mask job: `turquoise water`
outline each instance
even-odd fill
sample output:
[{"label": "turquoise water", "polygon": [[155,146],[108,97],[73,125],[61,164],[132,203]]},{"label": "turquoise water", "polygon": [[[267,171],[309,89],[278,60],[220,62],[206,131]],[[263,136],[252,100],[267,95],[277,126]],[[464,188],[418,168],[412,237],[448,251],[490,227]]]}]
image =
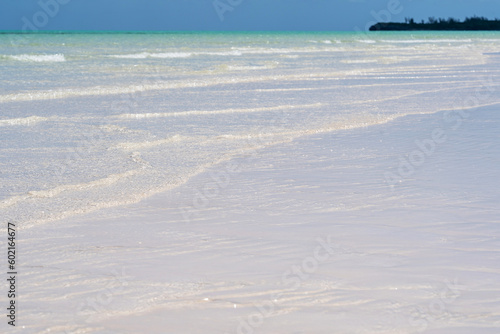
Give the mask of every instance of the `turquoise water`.
[{"label": "turquoise water", "polygon": [[[353,58],[368,52],[384,49],[389,53],[393,50],[411,51],[412,50],[423,51],[427,48],[453,46],[466,42],[469,48],[486,48],[495,50],[499,40],[499,34],[495,32],[458,33],[454,32],[420,32],[408,33],[404,32],[360,33],[345,32],[293,33],[183,33],[116,34],[112,33],[97,34],[0,34],[0,61],[2,79],[1,90],[6,91],[35,90],[41,88],[56,88],[61,84],[60,77],[52,75],[56,65],[57,71],[64,71],[64,86],[81,87],[84,83],[89,86],[107,83],[113,85],[118,76],[124,81],[133,82],[145,76],[160,72],[165,75],[182,75],[197,74],[201,71],[220,71],[220,66],[227,64],[238,64],[245,65],[264,60],[276,60],[285,66],[299,69],[310,61],[319,62],[317,66],[338,67],[343,65],[333,60],[343,58]],[[286,59],[286,55],[301,54],[301,62],[297,63]],[[325,54],[333,59],[325,59]],[[314,59],[320,55],[322,59]]]},{"label": "turquoise water", "polygon": [[113,206],[136,202],[153,194],[173,188],[218,162],[307,135],[380,124],[408,114],[430,113],[453,107],[458,97],[498,76],[497,56],[500,35],[494,32],[468,33],[375,33],[303,33],[166,33],[144,34],[42,34],[17,35],[0,34],[0,179],[0,207],[5,218],[25,222],[26,226]]}]

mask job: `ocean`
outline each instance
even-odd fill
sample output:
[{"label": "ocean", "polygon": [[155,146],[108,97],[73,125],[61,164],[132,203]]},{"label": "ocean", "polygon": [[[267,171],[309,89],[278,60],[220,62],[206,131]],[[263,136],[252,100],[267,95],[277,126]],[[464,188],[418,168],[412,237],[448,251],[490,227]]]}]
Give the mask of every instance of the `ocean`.
[{"label": "ocean", "polygon": [[500,34],[493,32],[304,32],[72,33],[0,34],[0,221],[16,223],[19,240],[19,326],[14,333],[335,333],[493,333],[498,331],[499,259],[498,219],[500,146],[499,127]]},{"label": "ocean", "polygon": [[496,33],[396,33],[362,34],[345,32],[341,33],[244,33],[58,34],[0,35],[1,103],[0,123],[1,131],[0,161],[2,168],[0,195],[3,218],[24,222],[23,227],[107,207],[136,202],[153,194],[176,187],[208,167],[246,152],[314,133],[362,127],[383,123],[405,115],[429,113],[452,107],[460,96],[495,75],[485,64],[497,57],[499,37]]}]

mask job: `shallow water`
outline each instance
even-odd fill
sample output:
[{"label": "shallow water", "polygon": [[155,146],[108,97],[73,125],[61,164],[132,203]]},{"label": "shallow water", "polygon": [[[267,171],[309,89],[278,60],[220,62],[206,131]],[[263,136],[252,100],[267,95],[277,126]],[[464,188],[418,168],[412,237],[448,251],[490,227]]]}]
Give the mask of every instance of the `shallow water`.
[{"label": "shallow water", "polygon": [[497,101],[495,94],[482,94],[481,101],[465,101],[459,98],[474,91],[489,92],[498,84],[498,48],[500,36],[494,33],[381,33],[368,35],[351,33],[158,33],[154,34],[62,34],[0,35],[0,166],[0,205],[3,219],[18,221],[24,227],[96,210],[139,201],[153,194],[174,188],[215,164],[269,145],[286,142],[305,135],[363,127],[384,123],[408,114],[434,113],[440,110],[491,104]]}]

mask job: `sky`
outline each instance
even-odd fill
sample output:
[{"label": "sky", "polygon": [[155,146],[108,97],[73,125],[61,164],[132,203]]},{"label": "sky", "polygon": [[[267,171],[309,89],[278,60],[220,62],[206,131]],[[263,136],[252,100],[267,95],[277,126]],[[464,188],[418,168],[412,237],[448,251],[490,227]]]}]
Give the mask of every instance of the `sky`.
[{"label": "sky", "polygon": [[404,17],[411,17],[418,21],[431,17],[453,17],[461,19],[475,15],[491,18],[500,18],[500,0],[1,0],[0,5],[0,30],[21,30],[28,31],[51,30],[113,30],[118,31],[175,30],[256,31],[292,30],[299,31],[347,31],[366,30],[371,24],[387,21],[404,21]]}]

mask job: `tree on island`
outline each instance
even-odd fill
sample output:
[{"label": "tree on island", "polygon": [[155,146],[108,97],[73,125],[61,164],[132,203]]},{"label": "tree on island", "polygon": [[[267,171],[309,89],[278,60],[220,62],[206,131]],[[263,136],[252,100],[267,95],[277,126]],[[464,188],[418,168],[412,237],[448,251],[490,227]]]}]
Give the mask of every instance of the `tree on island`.
[{"label": "tree on island", "polygon": [[472,16],[474,17],[466,17],[463,22],[457,19],[451,17],[447,19],[441,18],[429,17],[427,22],[421,21],[421,23],[416,23],[413,18],[405,17],[405,23],[383,22],[378,23],[370,27],[370,31],[385,30],[500,30],[500,20],[498,19],[490,20],[485,17]]}]

